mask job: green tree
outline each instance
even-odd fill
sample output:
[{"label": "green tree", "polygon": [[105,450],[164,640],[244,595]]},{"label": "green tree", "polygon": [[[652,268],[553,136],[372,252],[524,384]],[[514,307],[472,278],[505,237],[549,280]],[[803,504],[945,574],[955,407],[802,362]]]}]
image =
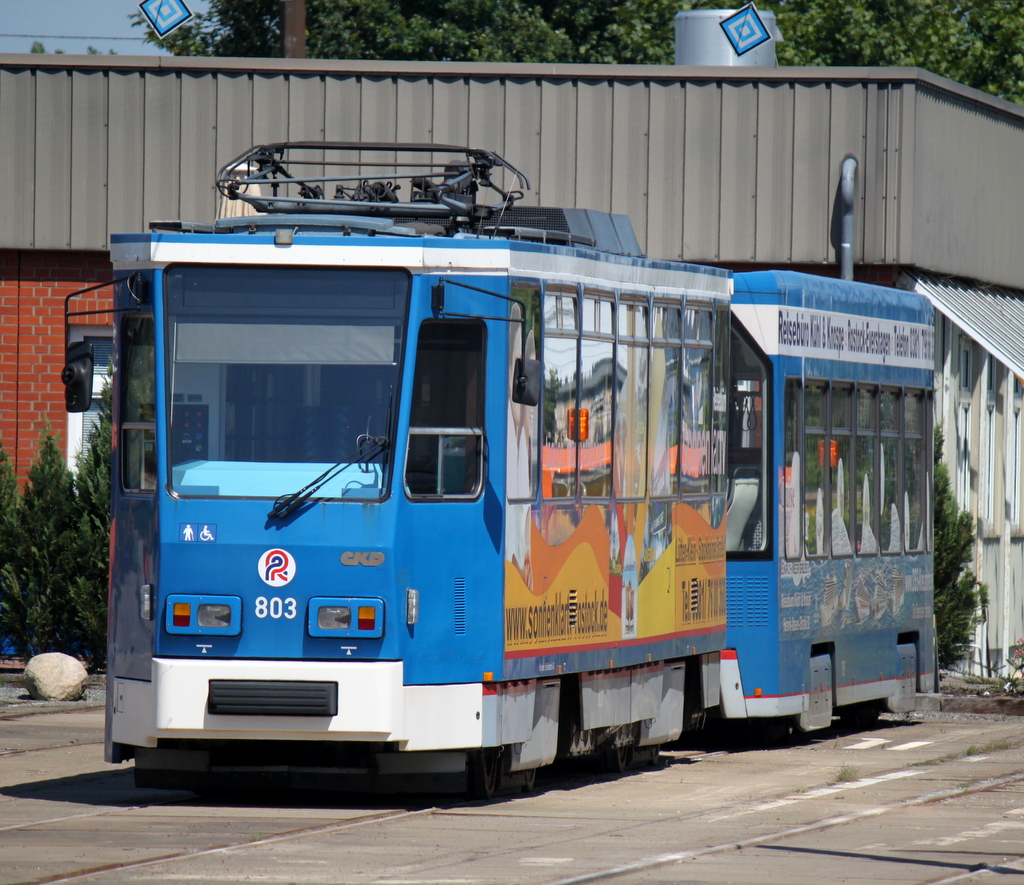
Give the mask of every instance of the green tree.
[{"label": "green tree", "polygon": [[620,3],[613,0],[593,0],[583,3],[569,3],[564,0],[541,0],[539,6],[546,21],[565,33],[572,46],[569,56],[559,60],[580,63],[613,64],[672,64],[674,59],[674,16],[682,7],[679,2],[664,0],[626,0]]},{"label": "green tree", "polygon": [[89,663],[92,669],[103,669],[106,659],[111,484],[111,449],[112,437],[111,390],[108,383],[101,394],[98,424],[89,433],[86,446],[78,461],[74,483],[76,496],[78,531],[76,542],[78,570],[75,580],[69,587],[69,597],[73,608],[77,650]]},{"label": "green tree", "polygon": [[[759,0],[757,8],[774,13],[783,38],[776,51],[780,65],[872,66],[905,66],[918,67],[1009,100],[1024,104],[1024,0],[813,0]],[[710,0],[695,0],[682,4],[684,8],[719,8],[721,4]]]},{"label": "green tree", "polygon": [[[554,63],[670,64],[674,56],[674,16],[679,9],[723,7],[721,0],[624,0],[618,4],[612,0],[368,0],[306,0],[307,56],[323,58],[433,60]],[[871,66],[916,66],[1010,100],[1024,104],[1024,0],[760,0],[758,8],[775,13],[784,40],[777,47],[778,62],[785,65]],[[176,55],[271,57],[279,55],[278,0],[210,0],[209,10],[161,41],[150,29],[146,39]],[[140,12],[132,16],[136,25],[147,26]]]},{"label": "green tree", "polygon": [[67,469],[53,433],[44,431],[37,457],[29,471],[24,490],[19,493],[16,477],[6,453],[0,448],[0,604],[0,648],[25,660],[41,652],[58,651],[84,658],[93,670],[104,667],[106,659],[108,558],[109,552],[111,427],[110,392],[107,388],[102,395],[99,425],[89,434],[89,450],[80,458],[75,478]]},{"label": "green tree", "polygon": [[430,0],[423,2],[376,0],[307,0],[307,53],[309,57],[500,62],[557,62],[565,59],[572,47],[564,32],[552,27],[536,9],[519,0]]},{"label": "green tree", "polygon": [[72,477],[65,464],[53,433],[48,430],[42,434],[38,456],[28,473],[26,486],[19,502],[5,514],[3,563],[0,567],[0,633],[24,660],[41,652],[74,650],[76,643],[74,618],[68,604],[69,591],[77,572],[77,508]]},{"label": "green tree", "polygon": [[986,586],[978,583],[970,564],[973,558],[974,533],[973,518],[969,512],[960,510],[953,494],[947,467],[941,459],[943,438],[941,428],[936,428],[934,454],[934,598],[939,668],[948,669],[964,659],[969,649],[977,625],[988,602]]}]

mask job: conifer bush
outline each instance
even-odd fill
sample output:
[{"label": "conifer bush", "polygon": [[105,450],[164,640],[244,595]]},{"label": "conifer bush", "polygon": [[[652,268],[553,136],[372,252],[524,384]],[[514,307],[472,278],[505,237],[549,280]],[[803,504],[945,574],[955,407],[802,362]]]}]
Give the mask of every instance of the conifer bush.
[{"label": "conifer bush", "polygon": [[986,585],[978,583],[974,572],[969,566],[973,557],[974,532],[972,514],[958,507],[953,493],[947,467],[941,460],[943,438],[941,428],[936,428],[934,452],[934,606],[936,622],[939,669],[950,669],[965,658],[988,601]]},{"label": "conifer bush", "polygon": [[89,435],[90,447],[79,463],[76,477],[67,468],[53,432],[47,428],[42,432],[38,455],[20,492],[11,462],[0,445],[0,650],[26,660],[37,654],[56,651],[83,658],[92,671],[105,667],[106,655],[108,559],[109,555],[111,424],[109,392],[104,391],[99,424]]}]

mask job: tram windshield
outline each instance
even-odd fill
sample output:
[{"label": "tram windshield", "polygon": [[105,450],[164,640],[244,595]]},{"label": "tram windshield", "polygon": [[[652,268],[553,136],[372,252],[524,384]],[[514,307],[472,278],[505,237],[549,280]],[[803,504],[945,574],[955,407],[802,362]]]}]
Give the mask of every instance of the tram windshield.
[{"label": "tram windshield", "polygon": [[397,403],[399,362],[410,280],[403,270],[180,266],[170,268],[164,276],[167,311],[168,454],[171,489],[181,496],[275,498],[295,492],[337,463],[342,465],[317,492],[317,498],[379,498],[386,487],[390,450],[380,442],[391,435],[390,421]]}]

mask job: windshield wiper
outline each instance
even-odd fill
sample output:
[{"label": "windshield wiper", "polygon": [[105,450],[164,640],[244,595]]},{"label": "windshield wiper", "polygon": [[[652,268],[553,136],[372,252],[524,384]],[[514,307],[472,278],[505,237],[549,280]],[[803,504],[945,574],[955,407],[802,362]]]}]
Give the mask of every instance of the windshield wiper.
[{"label": "windshield wiper", "polygon": [[[345,468],[352,465],[365,463],[385,451],[390,445],[390,439],[387,435],[378,437],[369,434],[369,419],[367,425],[367,432],[358,436],[356,442],[357,450],[334,464],[305,486],[292,494],[278,498],[268,514],[268,519],[285,518],[312,498],[315,493],[339,474]],[[394,385],[389,389],[389,401],[385,424],[385,428],[391,428],[394,400]],[[366,452],[362,451],[365,444],[370,444]]]},{"label": "windshield wiper", "polygon": [[[268,514],[268,519],[285,518],[311,499],[316,492],[342,472],[346,468],[352,465],[365,463],[385,451],[391,445],[388,436],[378,437],[362,434],[357,441],[357,450],[331,466],[305,486],[295,492],[277,499]],[[369,443],[368,449],[363,448]]]}]

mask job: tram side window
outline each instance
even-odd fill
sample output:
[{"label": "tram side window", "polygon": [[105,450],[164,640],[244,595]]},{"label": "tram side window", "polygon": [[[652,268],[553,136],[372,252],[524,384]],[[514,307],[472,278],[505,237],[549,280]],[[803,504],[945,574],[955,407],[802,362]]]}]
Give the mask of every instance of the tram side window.
[{"label": "tram side window", "polygon": [[577,340],[578,318],[576,289],[547,286],[544,297],[544,312],[545,332],[543,348],[543,377],[544,381],[542,447],[542,474],[543,496],[547,498],[574,498],[576,493],[576,437],[579,433],[579,409],[577,403]]},{"label": "tram side window", "polygon": [[683,494],[704,495],[710,493],[710,457],[712,422],[712,313],[710,309],[687,305],[685,312],[684,339],[684,369],[682,383],[682,410],[681,481]]},{"label": "tram side window", "polygon": [[149,316],[128,316],[123,319],[121,327],[121,389],[120,393],[121,471],[122,486],[125,491],[152,492],[156,487],[155,390],[155,360],[153,319]]},{"label": "tram side window", "polygon": [[[532,500],[537,494],[538,438],[540,430],[540,407],[515,403],[512,398],[513,373],[515,362],[523,352],[522,342],[523,324],[511,321],[509,332],[509,355],[507,495],[510,500]],[[537,360],[540,338],[540,291],[537,283],[515,282],[512,288],[512,296],[525,304],[525,327],[526,331],[525,354],[527,360]],[[513,307],[513,318],[517,317],[519,308]]]},{"label": "tram side window", "polygon": [[764,550],[768,542],[767,520],[768,488],[765,483],[767,454],[765,440],[767,375],[764,358],[733,328],[730,349],[731,371],[728,436],[728,488],[726,506],[726,550],[732,552],[746,552]]},{"label": "tram side window", "polygon": [[679,308],[655,304],[653,318],[653,343],[651,363],[649,400],[657,411],[652,416],[652,426],[650,439],[651,493],[653,497],[675,497],[678,489],[678,466],[680,422],[681,321]]},{"label": "tram side window", "polygon": [[851,519],[852,499],[850,492],[851,475],[853,387],[836,385],[831,390],[831,413],[829,453],[829,462],[831,498],[831,549],[834,556],[852,555],[853,549],[850,531],[853,524]]},{"label": "tram side window", "polygon": [[878,553],[877,530],[877,493],[878,483],[876,469],[877,426],[877,390],[872,387],[859,386],[856,393],[856,441],[855,484],[854,488],[857,541],[857,551],[859,555],[874,555]]},{"label": "tram side window", "polygon": [[[613,311],[612,293],[588,291],[583,296],[583,334],[580,357],[580,422],[578,428],[579,472],[582,497],[607,497],[611,495],[611,456],[613,429],[613,392],[615,379]],[[582,416],[586,416],[587,429],[584,433]]]},{"label": "tram side window", "polygon": [[725,462],[725,453],[729,419],[728,402],[729,367],[728,363],[730,332],[730,317],[728,305],[718,305],[715,310],[713,391],[712,401],[713,421],[713,433],[711,447],[712,490],[715,495],[727,492],[727,466]]},{"label": "tram side window", "polygon": [[646,304],[620,302],[618,309],[618,338],[615,369],[616,419],[614,444],[615,492],[618,498],[641,498],[646,494],[647,471],[646,462],[648,450],[647,438],[648,414],[648,309]]},{"label": "tram side window", "polygon": [[409,495],[413,497],[473,498],[480,493],[483,475],[483,362],[484,328],[481,322],[425,321],[420,328],[415,371],[405,481]]},{"label": "tram side window", "polygon": [[804,483],[803,494],[805,551],[808,556],[828,556],[829,550],[827,524],[829,496],[827,477],[833,454],[826,433],[827,385],[823,382],[807,382],[804,391],[804,448],[803,453]]},{"label": "tram side window", "polygon": [[881,441],[880,461],[881,491],[880,522],[880,546],[883,553],[898,553],[902,551],[902,527],[900,483],[901,472],[900,467],[901,398],[898,390],[882,390],[880,397],[880,419]]},{"label": "tram side window", "polygon": [[800,379],[787,379],[784,400],[785,415],[784,438],[784,455],[783,462],[785,554],[787,559],[795,561],[801,559],[801,546],[802,542],[801,519],[802,505],[800,499],[802,476],[801,459],[802,393]]},{"label": "tram side window", "polygon": [[926,400],[923,391],[906,390],[904,400],[904,504],[905,546],[908,551],[922,551],[926,548],[929,505],[928,491],[931,487],[930,474],[930,464],[927,457],[926,440]]}]

